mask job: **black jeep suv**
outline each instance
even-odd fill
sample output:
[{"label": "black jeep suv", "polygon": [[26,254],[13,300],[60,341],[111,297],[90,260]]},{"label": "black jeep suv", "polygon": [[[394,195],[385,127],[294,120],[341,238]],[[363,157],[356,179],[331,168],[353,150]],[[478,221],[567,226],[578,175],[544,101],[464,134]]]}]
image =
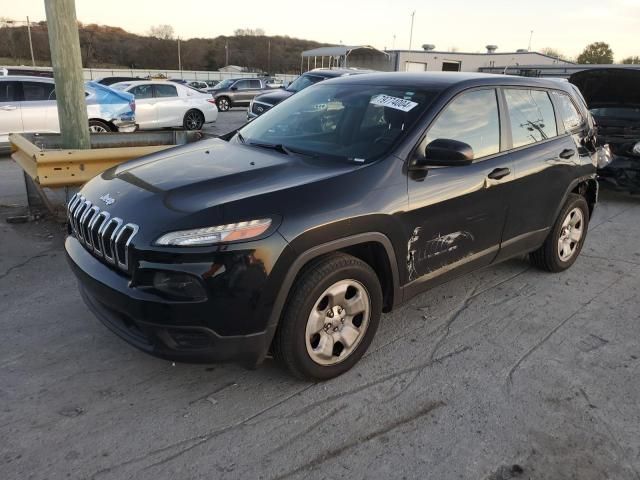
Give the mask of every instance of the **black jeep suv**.
[{"label": "black jeep suv", "polygon": [[70,227],[65,249],[87,305],[111,330],[142,350],[168,359],[191,361],[240,360],[256,366],[270,352],[299,378],[327,379],[345,372],[360,359],[373,339],[383,311],[388,311],[426,289],[473,270],[527,253],[537,267],[556,272],[570,267],[580,253],[597,196],[593,120],[568,83],[505,76],[455,73],[419,74],[389,73],[334,78],[308,88],[226,137],[173,148],[112,168],[87,183],[68,205]]}]

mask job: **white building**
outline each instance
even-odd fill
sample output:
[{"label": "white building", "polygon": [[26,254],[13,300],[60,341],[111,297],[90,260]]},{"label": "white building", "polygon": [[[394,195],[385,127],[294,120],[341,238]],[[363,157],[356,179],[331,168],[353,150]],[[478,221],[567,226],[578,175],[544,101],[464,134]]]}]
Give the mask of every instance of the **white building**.
[{"label": "white building", "polygon": [[531,52],[524,50],[519,50],[515,52],[496,52],[497,47],[488,45],[486,53],[447,52],[430,49],[431,45],[425,45],[425,50],[395,50],[387,51],[390,55],[391,71],[409,71],[413,72],[436,71],[454,71],[477,72],[484,68],[491,68],[495,70],[528,65],[571,65],[572,63],[560,59],[536,52]]}]

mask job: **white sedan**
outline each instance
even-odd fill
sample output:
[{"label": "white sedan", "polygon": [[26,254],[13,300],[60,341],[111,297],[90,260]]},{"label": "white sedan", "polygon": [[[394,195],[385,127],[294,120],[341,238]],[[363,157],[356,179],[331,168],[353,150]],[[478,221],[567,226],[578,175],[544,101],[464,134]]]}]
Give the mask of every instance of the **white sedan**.
[{"label": "white sedan", "polygon": [[213,122],[217,119],[218,111],[214,100],[211,95],[202,93],[192,88],[168,81],[150,81],[140,81],[122,82],[111,85],[112,88],[128,92],[135,96],[136,108],[136,122],[141,130],[175,127],[182,127],[188,130],[200,130],[204,124]]}]

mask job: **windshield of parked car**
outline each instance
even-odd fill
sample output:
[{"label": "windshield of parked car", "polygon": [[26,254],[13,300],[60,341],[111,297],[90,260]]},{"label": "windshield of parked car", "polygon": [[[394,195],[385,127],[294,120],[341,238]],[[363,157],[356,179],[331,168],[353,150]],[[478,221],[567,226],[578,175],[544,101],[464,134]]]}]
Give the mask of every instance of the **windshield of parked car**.
[{"label": "windshield of parked car", "polygon": [[393,87],[358,84],[326,84],[322,83],[305,90],[278,105],[239,130],[238,141],[259,147],[269,147],[284,153],[290,152],[327,157],[338,157],[357,162],[364,162],[378,158],[389,151],[412,130],[437,93],[408,87]]},{"label": "windshield of parked car", "polygon": [[291,83],[285,90],[293,92],[298,92],[312,85],[325,79],[324,77],[313,75],[309,75],[305,74],[300,76]]},{"label": "windshield of parked car", "polygon": [[236,80],[232,79],[228,79],[220,82],[216,84],[213,88],[215,90],[223,89],[224,88],[228,88],[235,83]]},{"label": "windshield of parked car", "polygon": [[602,117],[621,120],[640,121],[640,107],[636,106],[631,106],[629,107],[607,107],[595,108],[591,109],[591,113],[596,117]]}]

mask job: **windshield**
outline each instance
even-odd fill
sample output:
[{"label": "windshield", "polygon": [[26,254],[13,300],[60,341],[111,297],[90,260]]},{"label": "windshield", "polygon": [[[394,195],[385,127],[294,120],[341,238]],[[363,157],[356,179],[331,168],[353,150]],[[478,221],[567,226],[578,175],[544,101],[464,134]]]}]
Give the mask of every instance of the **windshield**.
[{"label": "windshield", "polygon": [[300,76],[291,83],[286,89],[287,91],[298,92],[308,87],[309,86],[321,81],[325,79],[322,77],[313,75],[309,75],[305,74]]},{"label": "windshield", "polygon": [[228,80],[224,80],[216,84],[213,88],[216,90],[229,87],[237,80],[231,79],[226,79]]},{"label": "windshield", "polygon": [[640,107],[607,107],[595,108],[591,109],[591,113],[596,117],[604,117],[613,119],[624,120],[640,121]]},{"label": "windshield", "polygon": [[434,91],[422,91],[410,88],[377,86],[358,84],[326,84],[322,83],[306,90],[281,103],[239,130],[241,142],[262,146],[279,146],[284,151],[291,151],[320,156],[339,157],[359,162],[371,160],[382,156],[406,136],[438,93]]}]

